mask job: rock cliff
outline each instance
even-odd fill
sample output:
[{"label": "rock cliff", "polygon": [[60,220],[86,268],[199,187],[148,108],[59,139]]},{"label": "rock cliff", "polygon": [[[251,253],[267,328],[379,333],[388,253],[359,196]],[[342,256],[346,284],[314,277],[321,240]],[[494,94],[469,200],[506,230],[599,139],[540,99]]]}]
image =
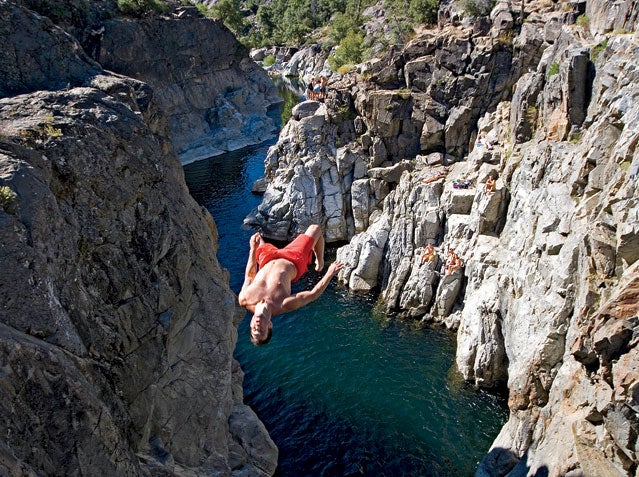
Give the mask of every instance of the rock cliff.
[{"label": "rock cliff", "polygon": [[[220,21],[204,18],[193,5],[172,7],[165,13],[143,18],[122,18],[113,2],[87,2],[83,0],[51,0],[44,2],[37,0],[15,0],[15,2],[49,17],[79,41],[105,69],[143,81],[154,89],[157,103],[169,122],[175,147],[182,162],[187,163],[262,142],[275,134],[276,124],[267,112],[269,107],[282,101],[275,86],[263,69],[248,57],[248,52]],[[104,30],[97,52],[90,47],[89,31],[102,26]],[[54,66],[40,65],[45,68]]]},{"label": "rock cliff", "polygon": [[273,475],[278,452],[254,413],[242,403],[242,372],[232,356],[237,336],[236,327],[243,314],[216,259],[217,231],[211,216],[190,198],[171,140],[169,123],[159,108],[155,92],[146,83],[105,72],[85,55],[78,43],[48,20],[12,3],[0,1],[0,189],[0,409],[0,473],[8,475]]},{"label": "rock cliff", "polygon": [[[441,28],[420,35],[402,49],[391,49],[384,58],[360,65],[358,73],[330,81],[327,102],[300,104],[266,159],[267,187],[262,205],[246,220],[274,238],[288,239],[312,221],[324,225],[329,242],[350,241],[336,255],[346,263],[339,279],[352,290],[377,290],[388,311],[430,322],[440,322],[457,332],[456,366],[465,379],[480,388],[507,388],[511,416],[478,470],[478,475],[635,475],[638,467],[639,403],[639,372],[637,368],[639,221],[637,129],[638,2],[538,2],[524,3],[498,2],[489,16],[467,25],[449,3],[443,6]],[[446,273],[444,266],[451,249],[461,258],[463,268]],[[434,244],[436,259],[422,261],[423,248]],[[494,189],[486,185],[488,178],[496,180]]]},{"label": "rock cliff", "polygon": [[104,22],[105,32],[102,47],[101,63],[106,69],[144,81],[154,89],[160,108],[168,118],[175,146],[182,162],[190,162],[262,142],[274,136],[276,124],[267,114],[269,106],[282,101],[276,88],[264,70],[248,57],[248,52],[220,21],[202,18],[194,7],[182,9],[177,15],[138,21],[113,20]]}]

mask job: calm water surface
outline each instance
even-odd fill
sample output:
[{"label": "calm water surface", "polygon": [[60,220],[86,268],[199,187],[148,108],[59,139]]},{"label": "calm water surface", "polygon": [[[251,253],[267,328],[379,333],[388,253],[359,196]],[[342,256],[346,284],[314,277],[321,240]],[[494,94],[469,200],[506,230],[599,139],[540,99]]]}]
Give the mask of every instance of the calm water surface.
[{"label": "calm water surface", "polygon": [[[421,329],[408,323],[391,320],[375,309],[373,297],[350,294],[334,281],[319,300],[302,309],[275,318],[273,339],[268,346],[254,347],[248,337],[249,314],[240,325],[236,356],[246,374],[244,384],[246,401],[257,413],[280,450],[277,476],[471,476],[508,416],[503,403],[493,396],[472,390],[461,382],[453,370],[455,345],[454,335],[442,330]],[[231,274],[231,287],[237,293],[241,287],[248,250],[248,240],[253,231],[241,228],[243,219],[262,199],[250,193],[252,182],[262,175],[264,157],[270,143],[184,166],[187,182],[193,196],[211,212],[218,226],[220,250],[217,259]],[[312,271],[294,285],[294,290],[311,287],[321,276]],[[328,259],[336,253],[328,249]]]}]

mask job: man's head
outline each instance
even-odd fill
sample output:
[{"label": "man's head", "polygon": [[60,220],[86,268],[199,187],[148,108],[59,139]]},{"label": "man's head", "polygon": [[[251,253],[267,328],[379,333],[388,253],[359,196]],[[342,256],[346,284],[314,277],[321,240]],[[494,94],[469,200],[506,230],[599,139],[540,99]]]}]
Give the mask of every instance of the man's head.
[{"label": "man's head", "polygon": [[250,324],[250,335],[252,343],[257,346],[267,344],[270,340],[272,336],[272,323],[271,318],[272,314],[267,305],[266,302],[262,301],[255,305],[255,309]]}]

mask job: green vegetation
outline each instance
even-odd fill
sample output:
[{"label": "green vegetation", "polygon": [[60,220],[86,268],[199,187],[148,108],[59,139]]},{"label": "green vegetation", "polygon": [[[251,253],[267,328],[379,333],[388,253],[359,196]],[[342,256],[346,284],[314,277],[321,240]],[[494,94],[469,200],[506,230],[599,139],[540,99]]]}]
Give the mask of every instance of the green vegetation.
[{"label": "green vegetation", "polygon": [[89,0],[24,0],[21,2],[25,7],[51,19],[56,24],[68,24],[87,19],[91,17],[91,5]]},{"label": "green vegetation", "polygon": [[355,71],[356,67],[352,64],[346,64],[341,66],[337,69],[337,73],[341,75],[344,75],[351,72]]},{"label": "green vegetation", "polygon": [[495,5],[496,0],[462,0],[458,2],[464,13],[468,16],[472,18],[477,18],[481,17],[488,16]]},{"label": "green vegetation", "polygon": [[591,49],[590,56],[592,62],[596,62],[598,57],[600,53],[606,49],[608,42],[608,38],[606,38],[606,39],[596,46]]},{"label": "green vegetation", "polygon": [[344,103],[337,106],[337,111],[338,115],[342,122],[343,121],[348,121],[354,119],[354,114],[349,104],[348,103]]},{"label": "green vegetation", "polygon": [[349,31],[345,37],[340,42],[338,47],[328,58],[329,67],[334,71],[338,71],[342,66],[347,65],[356,64],[362,62],[364,58],[364,49],[363,47],[364,39],[363,35],[357,32]]},{"label": "green vegetation", "polygon": [[500,44],[503,46],[507,47],[511,47],[513,43],[514,39],[514,34],[513,30],[507,30],[507,31],[500,33],[496,38],[496,43]]},{"label": "green vegetation", "polygon": [[[197,9],[204,17],[209,18],[215,18],[216,16],[215,12],[210,8],[206,5],[201,3],[196,3],[195,5]],[[190,1],[186,3],[190,4]]]},{"label": "green vegetation", "polygon": [[267,67],[270,66],[271,66],[275,63],[276,59],[275,56],[271,55],[269,55],[265,57],[263,61],[263,65]]},{"label": "green vegetation", "polygon": [[574,132],[576,133],[572,133],[570,139],[569,137],[569,142],[572,144],[578,144],[582,136],[583,135],[579,132]]},{"label": "green vegetation", "polygon": [[409,89],[405,88],[401,88],[396,91],[396,92],[399,96],[401,99],[406,100],[410,99],[412,95],[411,91]]},{"label": "green vegetation", "polygon": [[525,115],[524,115],[526,120],[531,126],[532,129],[536,123],[538,114],[538,109],[534,106],[528,106],[525,111]]},{"label": "green vegetation", "polygon": [[409,4],[409,14],[412,20],[421,23],[430,24],[434,24],[437,22],[438,2],[437,0],[412,0]]},{"label": "green vegetation", "polygon": [[589,21],[590,21],[588,16],[584,14],[581,14],[576,20],[576,25],[584,28],[588,28],[589,26]]},{"label": "green vegetation", "polygon": [[44,134],[49,137],[59,137],[63,136],[62,130],[53,126],[50,124],[45,124],[43,127]]},{"label": "green vegetation", "polygon": [[169,7],[165,0],[117,0],[118,7],[123,14],[140,17],[153,13],[157,13],[166,12]]},{"label": "green vegetation", "polygon": [[13,214],[15,211],[15,207],[18,201],[18,196],[10,187],[6,186],[0,186],[0,206],[6,213]]},{"label": "green vegetation", "polygon": [[[221,0],[210,8],[210,15],[221,20],[238,38],[246,47],[255,47],[277,45],[290,45],[299,46],[320,40],[326,49],[340,44],[342,51],[334,61],[335,68],[353,61],[358,62],[367,57],[371,48],[379,45],[402,42],[413,33],[414,26],[421,23],[432,24],[436,22],[439,0],[385,0],[383,6],[386,10],[386,17],[389,33],[387,38],[365,38],[362,27],[365,20],[363,12],[366,8],[374,4],[375,0],[272,0],[268,3],[255,0]],[[189,0],[195,4],[197,0]]]},{"label": "green vegetation", "polygon": [[547,74],[547,79],[549,79],[553,76],[559,73],[559,65],[557,62],[553,62],[549,67]]},{"label": "green vegetation", "polygon": [[241,3],[240,0],[221,0],[212,6],[210,10],[213,17],[221,19],[226,26],[238,36],[242,35],[250,26],[242,13]]}]

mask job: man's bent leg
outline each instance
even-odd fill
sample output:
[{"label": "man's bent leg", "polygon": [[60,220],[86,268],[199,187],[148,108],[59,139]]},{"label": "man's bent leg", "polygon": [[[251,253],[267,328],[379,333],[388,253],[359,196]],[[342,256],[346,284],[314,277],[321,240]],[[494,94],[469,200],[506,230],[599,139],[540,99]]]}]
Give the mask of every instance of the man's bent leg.
[{"label": "man's bent leg", "polygon": [[305,236],[306,235],[313,237],[314,241],[313,250],[315,255],[316,261],[316,270],[321,271],[324,267],[324,251],[325,243],[323,235],[321,228],[317,225],[310,225],[305,232]]}]

